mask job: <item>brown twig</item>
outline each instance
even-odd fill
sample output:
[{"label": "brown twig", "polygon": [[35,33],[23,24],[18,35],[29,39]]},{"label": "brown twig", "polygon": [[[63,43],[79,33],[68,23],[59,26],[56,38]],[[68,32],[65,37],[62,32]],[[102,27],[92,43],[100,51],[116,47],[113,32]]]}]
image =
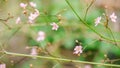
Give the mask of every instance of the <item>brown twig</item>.
[{"label": "brown twig", "polygon": [[10,19],[14,17],[12,16],[7,17],[9,18],[4,19],[0,19],[0,22],[1,20],[3,24],[9,28],[7,29],[11,29],[11,28],[6,22]]}]

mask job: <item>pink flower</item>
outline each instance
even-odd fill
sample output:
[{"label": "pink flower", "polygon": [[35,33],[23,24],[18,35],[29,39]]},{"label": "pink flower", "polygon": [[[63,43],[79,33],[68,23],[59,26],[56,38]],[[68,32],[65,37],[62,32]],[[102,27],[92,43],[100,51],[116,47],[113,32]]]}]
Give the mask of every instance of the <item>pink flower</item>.
[{"label": "pink flower", "polygon": [[37,9],[35,9],[35,14],[39,16],[40,14],[39,10]]},{"label": "pink flower", "polygon": [[56,30],[57,31],[59,27],[54,21],[53,23],[49,24],[52,25],[52,30]]},{"label": "pink flower", "polygon": [[20,3],[20,7],[24,9],[27,7],[27,4],[23,3]]},{"label": "pink flower", "polygon": [[21,18],[19,16],[16,20],[16,24],[17,24],[21,23]]},{"label": "pink flower", "polygon": [[34,59],[36,59],[35,55],[36,57],[38,55],[37,51],[37,47],[35,46],[33,47],[32,47],[31,51],[31,55],[32,55]]},{"label": "pink flower", "polygon": [[39,31],[38,34],[37,41],[43,41],[45,38],[45,33],[43,31]]},{"label": "pink flower", "polygon": [[29,3],[31,7],[36,7],[36,3],[32,2]]},{"label": "pink flower", "polygon": [[28,19],[29,23],[34,23],[34,21],[39,15],[40,14],[38,10],[36,8],[34,13],[30,13],[30,16],[28,17],[29,21]]},{"label": "pink flower", "polygon": [[110,18],[112,22],[116,22],[117,17],[114,12],[110,15]]},{"label": "pink flower", "polygon": [[99,18],[98,16],[95,20],[95,26],[96,26],[100,23],[101,19],[101,15]]},{"label": "pink flower", "polygon": [[6,64],[0,64],[0,68],[6,68]]},{"label": "pink flower", "polygon": [[36,20],[34,19],[38,16],[36,14],[32,13],[29,14],[31,15],[27,18],[30,20]]},{"label": "pink flower", "polygon": [[74,49],[73,55],[74,54],[80,55],[81,52],[82,54],[82,46],[76,46]]}]

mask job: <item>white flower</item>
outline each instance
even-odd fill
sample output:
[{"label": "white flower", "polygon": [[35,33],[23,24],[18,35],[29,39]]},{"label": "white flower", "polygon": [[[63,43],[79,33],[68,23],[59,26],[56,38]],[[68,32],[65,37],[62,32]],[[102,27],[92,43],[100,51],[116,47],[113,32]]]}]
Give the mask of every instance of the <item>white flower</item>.
[{"label": "white flower", "polygon": [[36,57],[38,55],[37,51],[37,47],[35,46],[33,47],[32,47],[31,51],[31,55],[32,55],[34,59],[36,59],[35,55]]},{"label": "white flower", "polygon": [[95,26],[96,26],[100,23],[101,19],[101,15],[99,18],[98,16],[95,20]]},{"label": "white flower", "polygon": [[32,2],[29,3],[31,7],[36,7],[36,3]]},{"label": "white flower", "polygon": [[73,55],[74,54],[80,55],[82,52],[82,46],[76,46],[74,49]]},{"label": "white flower", "polygon": [[0,64],[0,68],[6,68],[6,64]]},{"label": "white flower", "polygon": [[23,3],[20,3],[20,8],[21,6],[24,10],[27,6],[27,4]]},{"label": "white flower", "polygon": [[114,12],[110,15],[110,18],[112,22],[116,22],[117,17]]},{"label": "white flower", "polygon": [[39,31],[38,34],[37,41],[43,41],[45,38],[45,33],[43,31]]},{"label": "white flower", "polygon": [[19,16],[16,20],[16,24],[17,24],[21,23],[21,18]]},{"label": "white flower", "polygon": [[52,30],[56,30],[57,31],[59,27],[54,21],[53,23],[49,24],[52,25]]}]

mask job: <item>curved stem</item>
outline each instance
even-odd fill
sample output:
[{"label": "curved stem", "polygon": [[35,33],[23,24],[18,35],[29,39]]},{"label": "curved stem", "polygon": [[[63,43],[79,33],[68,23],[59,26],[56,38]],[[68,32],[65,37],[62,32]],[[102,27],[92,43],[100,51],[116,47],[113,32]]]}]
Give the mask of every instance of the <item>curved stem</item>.
[{"label": "curved stem", "polygon": [[2,21],[5,26],[9,28],[7,29],[13,29],[7,24],[5,23],[10,19],[14,17],[12,16],[10,16],[5,19],[0,19],[0,21]]},{"label": "curved stem", "polygon": [[89,44],[85,44],[87,45],[83,48],[83,52],[87,47],[87,46],[91,45],[96,42],[100,40],[95,40],[93,41]]},{"label": "curved stem", "polygon": [[12,34],[3,44],[3,45],[7,44],[12,37],[14,37],[14,36],[24,25],[23,23],[23,25],[17,28]]},{"label": "curved stem", "polygon": [[4,57],[6,54],[2,54],[4,55],[0,56],[0,59]]},{"label": "curved stem", "polygon": [[117,44],[117,43],[113,34],[113,33],[109,27],[106,28],[110,31],[111,35],[112,36],[116,46],[120,48]]},{"label": "curved stem", "polygon": [[9,29],[11,29],[11,27],[7,24],[6,23],[7,20],[0,19],[0,21],[4,21],[2,23]]},{"label": "curved stem", "polygon": [[[93,62],[84,61],[74,60],[69,59],[57,58],[53,57],[41,56],[36,56],[36,58],[46,59],[53,60],[57,60],[67,62],[71,62],[78,63],[87,64],[100,65],[107,66],[116,67],[120,67],[120,65],[110,64],[101,63]],[[31,57],[32,58],[34,56],[26,54],[15,53],[4,51],[5,54],[9,55],[20,56],[27,57]]]},{"label": "curved stem", "polygon": [[3,45],[7,44],[7,41],[8,43],[10,39],[22,28],[20,27],[14,32],[13,33],[3,44]]},{"label": "curved stem", "polygon": [[106,28],[107,30],[108,28],[109,33],[110,31],[111,36],[113,39],[116,46],[120,48],[117,44],[117,43],[115,39],[114,35],[112,31],[108,25],[109,21],[108,16],[105,12],[105,15],[106,21],[104,25]]},{"label": "curved stem", "polygon": [[[82,20],[75,10],[73,8],[69,2],[67,1],[69,0],[65,0],[66,2],[72,10],[77,17],[84,25],[90,29],[95,33],[98,35],[102,38],[110,41],[115,41],[112,39],[108,39],[110,38],[105,37],[99,33],[93,28],[87,24],[84,20]],[[116,42],[120,42],[120,40],[116,40]]]},{"label": "curved stem", "polygon": [[86,21],[86,18],[89,10],[92,5],[96,0],[92,0],[88,7],[87,8],[85,12],[84,20]]},{"label": "curved stem", "polygon": [[113,62],[120,61],[120,59],[115,59],[111,60],[105,60],[105,62]]}]

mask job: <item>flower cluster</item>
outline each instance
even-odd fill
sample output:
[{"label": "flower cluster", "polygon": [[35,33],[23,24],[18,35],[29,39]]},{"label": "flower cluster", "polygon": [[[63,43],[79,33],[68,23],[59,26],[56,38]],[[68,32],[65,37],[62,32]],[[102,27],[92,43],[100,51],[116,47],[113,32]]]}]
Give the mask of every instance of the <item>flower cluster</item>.
[{"label": "flower cluster", "polygon": [[[109,16],[109,17],[112,22],[117,22],[117,17],[114,12]],[[100,22],[102,18],[101,15],[99,18],[98,16],[95,20],[95,26],[97,26]]]},{"label": "flower cluster", "polygon": [[[40,12],[35,8],[37,7],[36,3],[32,2],[28,2],[30,3],[20,3],[20,7],[23,8],[23,12],[24,14],[27,13],[27,20],[28,18],[27,22],[30,24],[33,24],[34,23],[36,18],[40,15]],[[39,31],[38,34],[38,36],[36,40],[39,41],[43,41],[45,38],[45,32],[41,31]],[[54,21],[53,23],[49,24],[52,26],[52,30],[56,30],[57,31],[59,27]],[[27,10],[27,6],[33,7],[31,8],[35,11],[33,12],[28,13],[26,10]],[[16,22],[16,24],[20,24],[22,22],[20,17],[17,17]]]},{"label": "flower cluster", "polygon": [[32,24],[33,22],[34,24],[34,21],[39,15],[40,14],[38,10],[36,8],[34,13],[30,13],[30,16],[28,18],[28,22]]},{"label": "flower cluster", "polygon": [[[40,14],[40,13],[38,9],[35,8],[37,7],[36,3],[32,2],[28,2],[30,3],[20,3],[19,7],[20,6],[22,8],[23,12],[22,12],[25,16],[27,18],[27,22],[30,24],[34,24],[37,17],[38,18]],[[39,31],[38,34],[37,39],[36,37],[36,41],[40,42],[45,40],[46,35],[44,31]],[[34,59],[35,59],[38,54],[37,51],[37,47],[33,46],[35,47],[32,47],[30,55],[31,54],[32,55]],[[52,30],[53,30],[57,31],[59,27],[54,21],[53,23],[49,24],[52,26]],[[21,17],[17,17],[16,22],[16,24],[20,24],[22,21]],[[33,11],[27,12],[30,11],[26,8],[30,6],[32,10]]]},{"label": "flower cluster", "polygon": [[[27,9],[25,8],[29,5],[28,4],[24,3],[20,3],[20,7],[24,9]],[[31,7],[35,8],[37,6],[36,3],[32,2],[29,2],[29,4]]]},{"label": "flower cluster", "polygon": [[[28,13],[26,8],[28,7],[26,6],[30,5],[30,7],[32,7],[34,11],[35,12],[30,12],[28,18],[27,16],[28,20],[28,23],[33,24],[35,20],[40,14],[38,10],[36,8],[37,4],[36,6],[36,3],[32,2],[29,2],[29,4],[25,3],[20,3],[20,7],[23,8],[23,13],[26,14]],[[16,24],[22,23],[21,22],[21,18],[19,16],[16,20]]]}]

